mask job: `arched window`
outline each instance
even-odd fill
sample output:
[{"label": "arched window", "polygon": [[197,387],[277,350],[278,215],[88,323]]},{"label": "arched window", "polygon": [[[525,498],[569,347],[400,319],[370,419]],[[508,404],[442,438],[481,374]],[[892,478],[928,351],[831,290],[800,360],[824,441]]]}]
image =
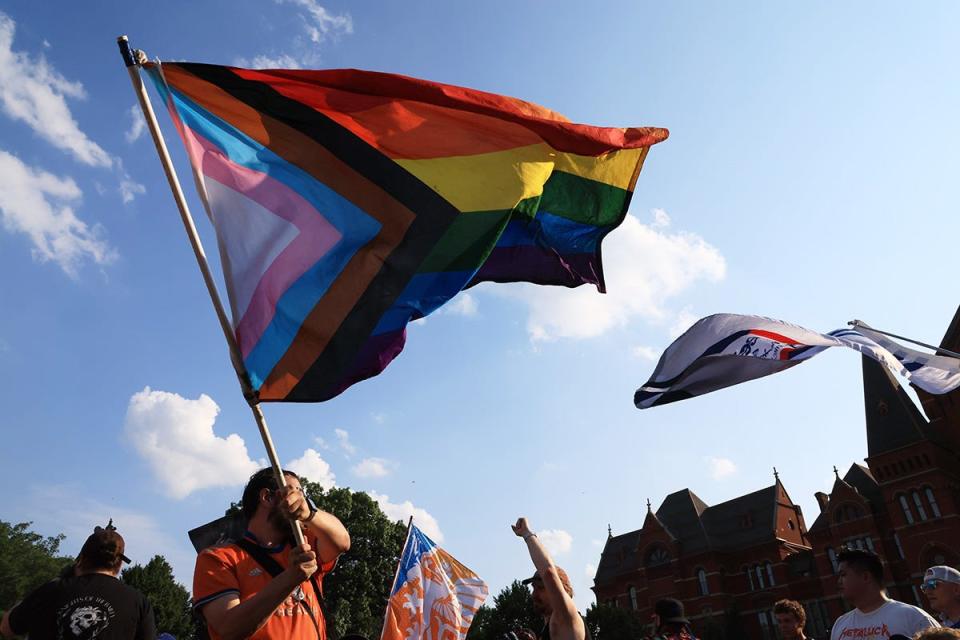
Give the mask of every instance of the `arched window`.
[{"label": "arched window", "polygon": [[912,497],[917,510],[921,521],[924,521],[928,519],[926,513],[921,500],[920,493],[915,490],[912,493]]},{"label": "arched window", "polygon": [[638,609],[637,595],[637,590],[635,586],[629,586],[628,593],[631,607],[634,611]]},{"label": "arched window", "polygon": [[857,519],[861,518],[863,514],[861,509],[857,506],[849,503],[838,506],[834,513],[834,521],[838,523]]},{"label": "arched window", "polygon": [[759,564],[754,566],[754,570],[757,581],[758,587],[760,589],[766,588],[762,567]]},{"label": "arched window", "polygon": [[830,561],[833,573],[838,573],[839,568],[837,559],[837,555],[832,547],[827,547],[827,554]]},{"label": "arched window", "polygon": [[766,572],[770,587],[776,585],[774,578],[772,565],[769,561],[765,563]]},{"label": "arched window", "polygon": [[894,533],[893,537],[898,553],[900,560],[905,559],[905,555],[898,535]]},{"label": "arched window", "polygon": [[908,501],[906,495],[899,495],[898,498],[900,504],[907,522],[907,524],[914,524],[914,518]]},{"label": "arched window", "polygon": [[648,553],[646,567],[652,567],[660,566],[670,562],[670,556],[666,549],[658,546]]},{"label": "arched window", "polygon": [[699,591],[701,596],[709,594],[709,590],[706,573],[704,569],[700,568],[697,572],[697,576],[699,587]]},{"label": "arched window", "polygon": [[937,518],[941,517],[941,513],[932,489],[929,487],[925,487],[924,492],[927,498],[927,500],[930,506],[933,517]]},{"label": "arched window", "polygon": [[749,587],[752,592],[756,589],[751,568],[749,566],[745,566],[744,571],[748,577]]}]

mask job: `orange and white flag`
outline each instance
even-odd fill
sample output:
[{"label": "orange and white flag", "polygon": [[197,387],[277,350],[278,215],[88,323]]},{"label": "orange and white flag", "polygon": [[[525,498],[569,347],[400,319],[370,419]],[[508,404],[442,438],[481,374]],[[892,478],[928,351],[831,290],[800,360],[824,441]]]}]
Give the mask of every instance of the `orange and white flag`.
[{"label": "orange and white flag", "polygon": [[401,558],[397,576],[389,598],[381,640],[464,640],[476,612],[488,595],[488,588],[483,580],[437,545],[415,526],[411,525]]}]

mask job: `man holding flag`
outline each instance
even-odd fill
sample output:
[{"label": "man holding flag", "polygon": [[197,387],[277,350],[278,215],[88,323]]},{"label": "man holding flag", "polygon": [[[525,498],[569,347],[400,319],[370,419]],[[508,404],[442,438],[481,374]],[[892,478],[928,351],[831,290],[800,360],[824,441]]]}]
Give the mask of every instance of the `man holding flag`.
[{"label": "man holding flag", "polygon": [[[232,638],[314,640],[326,640],[326,626],[321,607],[322,602],[321,579],[334,567],[339,556],[350,549],[350,536],[336,516],[315,509],[308,503],[296,474],[285,470],[286,486],[279,487],[272,468],[268,467],[254,474],[244,489],[241,508],[248,521],[245,537],[239,541],[204,549],[197,558],[193,584],[194,608],[204,617],[213,640]],[[305,545],[292,546],[291,521],[298,521],[304,527]]]},{"label": "man holding flag", "polygon": [[539,640],[584,640],[589,637],[583,619],[580,615],[573,600],[573,591],[566,573],[554,564],[535,533],[530,530],[526,519],[521,517],[512,528],[515,534],[526,542],[531,559],[536,568],[536,574],[528,581],[532,585],[534,606],[545,618],[545,625]]}]

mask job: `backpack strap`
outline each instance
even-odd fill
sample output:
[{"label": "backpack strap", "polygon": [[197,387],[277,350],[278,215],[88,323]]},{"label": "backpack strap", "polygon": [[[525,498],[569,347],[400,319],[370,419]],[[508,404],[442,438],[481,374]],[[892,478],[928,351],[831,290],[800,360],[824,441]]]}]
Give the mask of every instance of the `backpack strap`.
[{"label": "backpack strap", "polygon": [[[233,542],[239,547],[246,552],[274,578],[284,571],[283,567],[259,545],[245,538]],[[324,609],[324,601],[322,592],[314,574],[310,576],[309,581],[312,585],[322,614]],[[305,605],[303,606],[314,624],[317,634],[318,640],[322,640],[319,623],[310,607]]]}]

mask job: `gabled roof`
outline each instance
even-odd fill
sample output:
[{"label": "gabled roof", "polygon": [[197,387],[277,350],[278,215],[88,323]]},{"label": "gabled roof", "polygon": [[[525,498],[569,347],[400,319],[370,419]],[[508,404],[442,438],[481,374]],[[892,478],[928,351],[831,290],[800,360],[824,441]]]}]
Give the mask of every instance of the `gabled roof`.
[{"label": "gabled roof", "polygon": [[639,560],[636,553],[642,529],[623,534],[608,537],[602,553],[599,565],[594,579],[596,583],[606,582],[621,574],[639,568]]},{"label": "gabled roof", "polygon": [[[702,517],[711,545],[714,549],[729,550],[743,548],[757,543],[774,539],[776,534],[774,527],[774,514],[777,503],[777,488],[775,484],[765,488],[706,509]],[[749,525],[745,526],[743,517],[749,515]]]},{"label": "gabled roof", "polygon": [[[862,465],[854,463],[841,480],[838,475],[830,495],[833,504],[834,494],[845,489],[854,490],[871,504],[871,508],[878,510],[883,508],[883,498],[878,483],[870,470]],[[820,513],[808,531],[814,532],[830,524],[829,506]]]},{"label": "gabled roof", "polygon": [[868,449],[868,457],[873,457],[927,439],[926,427],[928,423],[912,400],[887,368],[871,358],[862,355],[864,399]]},{"label": "gabled roof", "polygon": [[665,527],[675,540],[679,542],[682,550],[686,553],[703,551],[709,548],[709,542],[700,517],[708,508],[706,504],[688,488],[668,495],[656,512],[656,517]]}]

